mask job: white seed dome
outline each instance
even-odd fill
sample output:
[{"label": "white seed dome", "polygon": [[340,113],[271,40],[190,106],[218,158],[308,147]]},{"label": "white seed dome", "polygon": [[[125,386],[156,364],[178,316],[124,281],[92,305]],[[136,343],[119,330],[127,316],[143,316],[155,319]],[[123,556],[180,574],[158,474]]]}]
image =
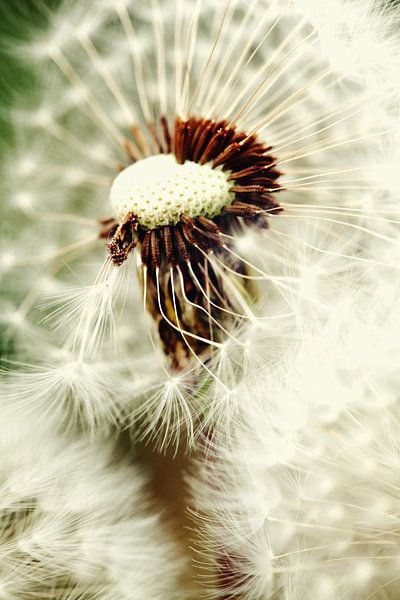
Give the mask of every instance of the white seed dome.
[{"label": "white seed dome", "polygon": [[123,170],[115,179],[111,188],[110,199],[114,217],[120,221],[128,212],[134,213],[142,227],[151,229],[167,225],[175,225],[183,213],[191,217],[202,216],[213,217],[219,214],[224,206],[230,204],[234,198],[234,194],[228,191],[234,183],[228,181],[227,174],[220,169],[214,169],[208,164],[202,165],[188,160],[182,165],[177,163],[173,154],[164,155],[160,154],[146,158],[135,163]]}]

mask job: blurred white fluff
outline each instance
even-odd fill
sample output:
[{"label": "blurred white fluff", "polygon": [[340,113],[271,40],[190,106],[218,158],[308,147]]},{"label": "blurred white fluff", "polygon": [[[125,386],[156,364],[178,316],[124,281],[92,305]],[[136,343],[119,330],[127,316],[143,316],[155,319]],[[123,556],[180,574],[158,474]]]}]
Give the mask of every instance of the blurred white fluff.
[{"label": "blurred white fluff", "polygon": [[0,482],[1,497],[0,516],[0,596],[5,599],[49,598],[53,600],[87,598],[140,600],[144,598],[171,599],[182,597],[177,590],[184,563],[158,515],[147,498],[146,479],[141,470],[120,457],[121,450],[112,442],[90,445],[68,438],[53,435],[49,426],[33,418],[16,420],[2,415]]},{"label": "blurred white fluff", "polygon": [[335,311],[321,324],[312,324],[298,341],[277,349],[275,363],[272,368],[258,372],[252,384],[241,390],[241,403],[249,409],[241,411],[241,418],[228,440],[223,431],[214,434],[213,443],[199,465],[201,474],[192,478],[193,505],[208,553],[200,547],[210,594],[227,598],[344,599],[399,598],[398,568],[400,557],[397,540],[399,525],[400,484],[398,470],[400,444],[399,365],[399,309],[400,289],[397,281],[382,281],[378,276],[356,289],[342,290]]}]

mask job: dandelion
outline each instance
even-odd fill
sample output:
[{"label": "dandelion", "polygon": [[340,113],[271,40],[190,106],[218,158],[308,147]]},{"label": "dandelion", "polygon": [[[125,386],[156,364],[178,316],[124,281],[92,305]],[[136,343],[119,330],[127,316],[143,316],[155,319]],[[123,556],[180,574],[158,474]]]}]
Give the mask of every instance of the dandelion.
[{"label": "dandelion", "polygon": [[[50,519],[18,513],[11,528],[32,531],[47,543],[28,540],[28,560],[11,555],[10,595],[23,596],[30,580],[37,596],[107,598],[192,598],[200,596],[186,562],[193,547],[197,576],[216,598],[350,598],[366,600],[385,591],[396,598],[396,480],[393,474],[397,449],[396,375],[399,248],[398,217],[399,61],[396,11],[389,3],[334,0],[327,5],[309,0],[151,0],[97,0],[95,8],[78,0],[40,9],[41,27],[7,43],[8,51],[33,78],[7,115],[14,139],[4,153],[1,183],[8,229],[0,253],[0,275],[6,287],[1,313],[7,357],[0,409],[7,423],[18,423],[21,415],[48,441],[48,465],[39,460],[45,482],[27,495],[41,506],[60,506]],[[141,476],[135,465],[121,465],[114,456],[135,451],[140,462],[141,440],[164,452],[171,471],[180,471],[179,452],[195,449],[197,459],[188,458],[190,476],[170,477],[178,488],[173,509],[175,530],[184,528],[190,502],[194,526],[179,549],[143,499]],[[82,497],[83,510],[65,508],[64,490],[70,490],[69,500]],[[25,481],[18,467],[19,452],[12,453],[17,482]],[[57,438],[66,439],[65,460],[57,455]],[[70,465],[82,454],[83,467],[73,476]],[[144,503],[146,516],[136,518],[136,505]],[[33,459],[27,468],[35,481],[37,472]],[[128,482],[138,476],[138,487],[128,492]],[[100,508],[89,503],[97,494],[104,503]],[[361,462],[359,446],[372,458]],[[12,575],[21,572],[22,592]],[[125,440],[123,429],[131,431],[134,442]]]},{"label": "dandelion", "polygon": [[[251,347],[250,331],[256,322],[272,335],[281,318],[289,325],[301,313],[291,305],[293,295],[321,310],[323,305],[311,281],[340,269],[350,261],[388,262],[361,255],[369,238],[391,243],[391,235],[380,230],[387,216],[391,223],[391,187],[379,176],[393,158],[390,152],[376,154],[377,145],[388,147],[397,130],[395,119],[396,90],[392,78],[398,61],[390,31],[392,15],[371,5],[359,24],[357,6],[313,11],[313,4],[255,0],[246,5],[236,0],[220,3],[119,2],[99,2],[95,15],[78,3],[44,14],[49,26],[25,44],[9,45],[25,64],[34,61],[39,102],[13,109],[18,153],[5,162],[8,211],[38,228],[31,252],[20,257],[20,244],[11,242],[2,258],[4,272],[26,273],[27,294],[19,307],[6,309],[7,330],[19,327],[23,333],[34,319],[35,338],[55,320],[73,362],[86,361],[86,373],[99,354],[120,353],[133,369],[135,358],[125,342],[134,335],[126,321],[127,310],[139,296],[155,327],[144,317],[152,346],[160,346],[168,362],[160,358],[168,382],[175,372],[199,369],[205,373],[210,398],[194,403],[199,375],[193,375],[192,394],[183,393],[179,420],[185,412],[188,431],[225,398],[228,407],[234,386],[219,367],[231,340],[246,355]],[[306,272],[290,248],[315,251],[315,262]],[[34,317],[38,295],[57,298],[41,306],[50,316],[41,320]],[[96,273],[94,256],[100,259],[102,245],[106,245],[106,255],[91,285],[84,267]],[[132,257],[136,259],[142,291],[131,289]],[[362,52],[366,38],[379,45],[380,53]],[[333,50],[332,39],[349,55],[345,65]],[[86,286],[68,285],[67,266]],[[47,275],[37,276],[46,264]],[[354,33],[350,45],[347,31]]]}]

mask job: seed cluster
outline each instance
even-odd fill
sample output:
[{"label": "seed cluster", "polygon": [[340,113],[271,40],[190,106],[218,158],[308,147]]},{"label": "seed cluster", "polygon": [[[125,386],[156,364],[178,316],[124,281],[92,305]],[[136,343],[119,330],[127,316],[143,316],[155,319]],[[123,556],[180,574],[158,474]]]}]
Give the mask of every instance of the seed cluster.
[{"label": "seed cluster", "polygon": [[[138,241],[141,245],[141,260],[151,272],[165,264],[171,267],[183,261],[196,260],[199,251],[209,252],[222,245],[220,233],[229,233],[235,221],[242,220],[245,224],[268,228],[267,216],[282,210],[271,195],[282,188],[277,182],[280,173],[275,167],[275,159],[270,153],[271,148],[258,141],[256,136],[240,132],[226,122],[192,117],[187,120],[176,118],[171,136],[166,118],[161,119],[161,136],[152,125],[149,132],[156,140],[159,154],[135,163],[123,171],[115,181],[119,182],[111,199],[120,222],[114,224],[113,237],[107,247],[114,264],[121,265]],[[163,168],[170,166],[169,176],[161,175],[157,185],[158,171],[140,169],[140,163],[152,161],[154,166],[156,157],[163,157]],[[136,169],[138,174],[145,172],[144,181],[127,184],[130,169]],[[136,143],[141,144],[137,132],[131,131]]]},{"label": "seed cluster", "polygon": [[208,164],[203,165],[187,160],[182,164],[178,164],[173,154],[158,154],[138,161],[122,171],[113,182],[110,195],[110,200],[114,215],[119,219],[123,219],[130,211],[135,215],[142,228],[153,229],[168,225],[176,225],[180,220],[181,215],[186,214],[192,217],[202,215],[213,217],[221,213],[224,206],[230,204],[234,198],[234,193],[229,191],[231,184],[226,175],[220,168],[211,168]]}]

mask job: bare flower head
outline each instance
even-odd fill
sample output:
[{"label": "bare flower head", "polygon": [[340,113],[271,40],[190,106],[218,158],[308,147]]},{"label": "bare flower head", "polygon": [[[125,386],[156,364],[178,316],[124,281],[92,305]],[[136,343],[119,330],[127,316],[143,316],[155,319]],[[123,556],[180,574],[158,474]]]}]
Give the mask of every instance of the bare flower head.
[{"label": "bare flower head", "polygon": [[[216,308],[225,294],[219,313],[231,307],[221,275],[209,263],[209,254],[214,252],[222,263],[232,264],[232,257],[236,258],[235,271],[246,272],[246,264],[230,248],[230,238],[244,226],[268,227],[267,216],[281,210],[271,194],[280,190],[277,180],[280,174],[270,153],[270,148],[258,142],[255,135],[240,133],[225,123],[191,117],[184,121],[177,117],[170,134],[167,119],[162,116],[160,128],[163,137],[156,142],[160,153],[136,161],[121,172],[113,182],[110,194],[111,207],[119,221],[118,225],[107,223],[106,230],[112,238],[107,247],[114,266],[120,266],[139,242],[146,289],[150,296],[149,302],[153,315],[160,314],[159,333],[167,354],[171,355],[173,367],[182,369],[192,353],[201,353],[207,345],[213,345],[209,324],[215,317],[211,304]],[[209,280],[213,280],[216,292],[210,291]],[[199,265],[207,266],[207,273],[199,269]],[[170,316],[168,307],[171,303],[173,308]],[[150,130],[155,137],[155,128]]]}]

